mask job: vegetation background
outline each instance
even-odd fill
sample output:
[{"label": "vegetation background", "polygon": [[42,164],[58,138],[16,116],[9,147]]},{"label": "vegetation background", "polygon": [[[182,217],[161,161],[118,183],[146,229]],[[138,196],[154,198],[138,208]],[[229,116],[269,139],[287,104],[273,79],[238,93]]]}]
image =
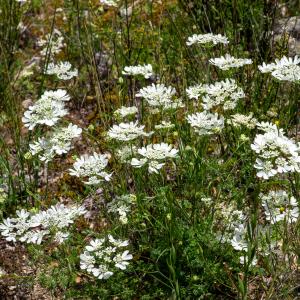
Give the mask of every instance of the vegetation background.
[{"label": "vegetation background", "polygon": [[[89,217],[79,219],[72,230],[71,238],[63,244],[27,245],[0,240],[0,266],[2,273],[0,280],[0,299],[298,299],[300,291],[299,254],[299,221],[291,225],[285,224],[275,232],[282,246],[280,252],[260,259],[257,266],[251,267],[250,263],[240,264],[237,252],[231,245],[221,243],[215,234],[229,225],[222,215],[229,205],[248,212],[249,247],[245,255],[249,262],[258,250],[258,225],[263,222],[259,194],[275,186],[288,189],[299,200],[299,175],[263,181],[257,178],[253,165],[256,157],[250,147],[257,131],[246,129],[227,129],[215,138],[194,136],[185,120],[185,112],[195,110],[185,93],[186,88],[197,83],[210,83],[233,77],[245,92],[246,98],[239,102],[236,112],[247,114],[251,111],[258,120],[276,123],[291,137],[299,141],[299,84],[282,83],[260,73],[257,66],[284,56],[293,56],[300,53],[300,18],[300,1],[258,0],[122,0],[117,8],[102,6],[98,0],[27,0],[24,4],[13,0],[0,0],[0,214],[4,219],[15,214],[16,209],[25,208],[33,212],[57,203],[83,203],[90,211]],[[170,114],[167,119],[176,125],[173,131],[154,134],[150,142],[165,142],[176,145],[180,152],[180,158],[170,164],[159,174],[149,175],[147,171],[120,164],[113,154],[117,146],[105,138],[106,132],[117,121],[113,112],[123,105],[127,106],[135,103],[135,93],[141,88],[154,82],[161,82],[173,86],[186,105],[184,109]],[[29,143],[43,135],[44,130],[28,131],[22,124],[23,113],[45,90],[63,88],[71,95],[68,120],[83,128],[82,136],[70,153],[56,158],[47,166],[35,157],[28,158]],[[79,269],[79,256],[88,241],[109,232],[130,240],[133,259],[125,272],[117,272],[107,280],[98,280]],[[84,185],[79,179],[69,175],[67,171],[78,155],[94,152],[111,152],[110,168],[113,172],[113,182],[97,188]],[[80,72],[77,78],[66,83],[43,74],[51,58],[49,52],[43,57],[36,42],[57,28],[64,37],[65,48],[55,59],[69,61]],[[107,213],[106,204],[120,194],[135,194],[136,202],[125,225],[120,224],[118,218]],[[230,41],[229,45],[214,47],[187,47],[186,40],[192,33],[209,33],[226,35]],[[226,54],[253,59],[253,64],[242,69],[222,71],[209,64],[208,59]],[[152,64],[156,75],[148,80],[122,76],[123,67],[145,63]],[[141,120],[148,130],[165,118],[164,114],[153,116],[143,110]],[[284,25],[291,20],[296,23],[292,29],[286,30]],[[245,143],[240,140],[241,133],[249,139]],[[213,202],[206,204],[204,198],[211,198]]]}]

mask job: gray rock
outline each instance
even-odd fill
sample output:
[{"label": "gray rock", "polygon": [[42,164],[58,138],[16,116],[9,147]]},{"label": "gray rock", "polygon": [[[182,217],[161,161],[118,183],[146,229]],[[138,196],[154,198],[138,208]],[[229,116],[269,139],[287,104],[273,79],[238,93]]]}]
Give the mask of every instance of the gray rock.
[{"label": "gray rock", "polygon": [[288,43],[289,53],[290,56],[300,55],[300,16],[292,16],[294,17],[283,18],[275,20],[275,22],[273,30],[274,36],[273,34],[274,40],[275,41],[281,40],[280,39],[284,36],[282,35],[287,35],[288,39]]}]

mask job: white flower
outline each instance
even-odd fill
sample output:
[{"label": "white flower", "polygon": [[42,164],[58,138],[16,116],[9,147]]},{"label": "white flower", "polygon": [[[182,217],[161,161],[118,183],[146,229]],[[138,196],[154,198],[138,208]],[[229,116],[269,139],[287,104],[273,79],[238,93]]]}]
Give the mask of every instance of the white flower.
[{"label": "white flower", "polygon": [[269,73],[273,72],[276,68],[276,64],[274,63],[268,64],[267,65],[264,61],[263,64],[258,66],[258,68],[261,72],[262,73]]},{"label": "white flower", "polygon": [[164,161],[163,163],[161,163],[155,160],[150,160],[149,163],[148,170],[150,174],[153,173],[154,173],[158,174],[159,172],[158,171],[165,165]]},{"label": "white flower", "polygon": [[48,162],[52,160],[56,154],[60,155],[68,152],[71,148],[71,141],[76,138],[80,136],[82,129],[77,126],[70,123],[67,127],[62,127],[56,128],[54,132],[52,132],[49,138],[40,138],[34,143],[29,145],[30,147],[30,152],[33,156],[38,154],[41,161]]},{"label": "white flower", "polygon": [[67,232],[58,231],[55,235],[54,239],[58,244],[62,244],[69,236],[69,233]]},{"label": "white flower", "polygon": [[133,259],[133,257],[128,250],[123,251],[123,248],[128,246],[130,242],[116,239],[111,235],[109,235],[102,239],[96,239],[91,241],[89,245],[85,247],[85,251],[80,255],[80,268],[86,271],[99,279],[106,279],[112,276],[117,267],[117,269],[125,270],[129,263],[128,261]]},{"label": "white flower", "polygon": [[161,162],[164,161],[170,158],[176,158],[179,151],[171,146],[173,145],[169,145],[165,143],[160,143],[162,144],[150,144],[145,147],[138,149],[138,153],[143,157],[140,159],[133,158],[131,161],[131,165],[136,168],[139,168],[148,163],[148,167],[149,173],[158,173],[159,170],[164,166],[165,162]]},{"label": "white flower", "polygon": [[48,210],[39,212],[34,214],[24,210],[17,211],[17,217],[13,219],[9,218],[3,221],[0,225],[0,229],[1,235],[5,237],[9,241],[18,241],[37,244],[41,244],[44,238],[48,238],[52,231],[56,232],[54,239],[55,241],[61,243],[68,237],[68,233],[61,231],[73,223],[75,218],[85,213],[85,209],[80,206],[71,206],[67,207],[62,204],[59,204],[55,206],[51,206]]},{"label": "white flower", "polygon": [[108,210],[108,212],[113,213],[118,213],[120,222],[123,224],[127,224],[128,219],[127,218],[127,213],[131,211],[131,207],[132,205],[136,200],[136,196],[132,194],[127,194],[129,195],[124,195],[117,197],[111,202],[107,204]]},{"label": "white flower", "polygon": [[206,33],[208,34],[194,34],[190,37],[188,37],[188,39],[186,43],[189,47],[190,46],[194,44],[201,44],[212,43],[215,45],[219,43],[226,44],[230,43],[229,42],[227,38],[227,37],[220,35],[222,34],[215,35],[211,33]]},{"label": "white flower", "polygon": [[37,43],[39,47],[43,47],[43,48],[40,53],[41,53],[42,56],[44,56],[48,53],[52,56],[61,52],[62,48],[65,46],[64,41],[64,39],[60,31],[56,29],[55,28],[51,34],[46,34],[44,39],[40,39]]},{"label": "white flower", "polygon": [[[76,159],[75,163],[73,165],[73,169],[69,169],[70,175],[78,177],[87,177],[89,181],[83,182],[89,185],[93,184],[97,184],[103,181],[110,181],[112,174],[109,174],[103,170],[108,166],[108,156],[105,154],[98,154],[94,152],[92,156],[83,155]],[[90,180],[92,177],[92,181]]]},{"label": "white flower", "polygon": [[225,58],[224,56],[222,56],[219,58],[210,59],[209,62],[214,65],[218,67],[223,70],[229,70],[230,68],[237,67],[235,68],[241,67],[245,65],[252,64],[252,60],[250,59],[246,59],[236,58],[232,56],[229,54],[225,54]]},{"label": "white flower", "polygon": [[213,199],[210,197],[202,197],[200,200],[207,205],[211,204],[212,202],[213,204]]},{"label": "white flower", "polygon": [[58,128],[53,134],[50,140],[51,146],[52,144],[52,149],[59,155],[66,153],[71,149],[71,140],[80,136],[82,129],[80,128],[76,125],[70,123],[67,127]]},{"label": "white flower", "polygon": [[47,230],[34,230],[26,232],[23,236],[22,235],[19,239],[19,241],[29,243],[36,244],[40,245],[42,241],[45,236],[49,234],[49,231]]},{"label": "white flower", "polygon": [[248,129],[252,129],[256,127],[257,121],[253,116],[253,113],[248,114],[250,115],[245,115],[237,113],[231,116],[230,119],[227,119],[227,123],[232,125],[232,126],[240,128],[242,126],[244,126],[248,128]]},{"label": "white flower", "polygon": [[273,77],[274,77],[279,80],[295,82],[300,80],[300,59],[297,55],[293,58],[284,56],[280,60],[276,59],[275,63],[267,64],[263,63],[263,65],[258,66],[259,70],[263,73],[271,73]]},{"label": "white flower", "polygon": [[40,212],[32,216],[29,222],[31,227],[42,226],[45,228],[51,228],[53,227],[57,229],[62,229],[67,227],[74,222],[75,218],[85,213],[84,207],[75,205],[71,206],[66,206],[62,204],[56,204],[58,205],[51,206],[48,210]]},{"label": "white flower", "polygon": [[190,115],[187,116],[187,120],[188,122],[193,128],[197,134],[202,135],[209,135],[213,134],[218,133],[223,129],[224,125],[224,119],[221,115],[220,118],[217,113],[212,114],[206,111],[202,111],[204,112],[197,113]]},{"label": "white flower", "polygon": [[100,0],[100,3],[108,6],[118,7],[118,3],[116,1],[112,0]]},{"label": "white flower", "polygon": [[60,89],[56,89],[58,90],[53,90],[45,91],[41,97],[41,98],[43,101],[50,100],[60,102],[65,102],[70,100],[70,96],[68,94],[66,90]]},{"label": "white flower", "polygon": [[257,134],[254,141],[251,145],[252,150],[258,154],[254,167],[258,170],[257,176],[262,178],[267,179],[274,176],[279,173],[295,172],[300,172],[300,155],[299,157],[300,150],[299,146],[292,140],[285,136],[282,129],[278,129],[276,125],[269,123],[258,123],[257,126],[266,133],[262,134]]},{"label": "white flower", "polygon": [[72,71],[72,65],[68,62],[59,62],[58,64],[50,63],[48,65],[45,74],[51,75],[55,75],[60,79],[64,80],[68,80],[74,77],[77,77],[78,75],[78,71],[77,69],[73,69]]},{"label": "white flower", "polygon": [[22,119],[24,126],[30,128],[28,129],[32,131],[37,124],[44,124],[48,126],[53,126],[58,122],[61,117],[65,116],[68,112],[64,106],[64,102],[69,100],[70,98],[66,91],[60,89],[56,91],[47,91],[41,96],[39,100],[35,102],[33,106],[29,106],[28,110],[24,113],[24,117]]},{"label": "white flower", "polygon": [[244,134],[241,134],[239,138],[240,141],[245,142],[247,142],[251,139],[249,137]]},{"label": "white flower", "polygon": [[51,101],[42,103],[37,103],[34,105],[29,107],[29,109],[24,113],[24,117],[22,119],[24,126],[29,128],[29,130],[33,130],[36,125],[39,124],[44,124],[48,126],[52,126],[56,124],[60,118],[68,114],[68,111],[64,108],[64,104],[59,102],[49,102]]},{"label": "white flower", "polygon": [[268,122],[258,122],[257,124],[257,128],[264,132],[274,132],[276,135],[277,131],[279,135],[282,136],[284,135],[284,133],[282,129],[278,129],[276,125],[277,124],[275,124]]},{"label": "white flower", "polygon": [[216,82],[213,84],[200,84],[193,86],[189,87],[186,91],[188,95],[189,99],[194,99],[198,100],[199,96],[204,96],[202,105],[205,110],[209,110],[218,106],[221,105],[224,110],[229,110],[235,108],[238,100],[245,97],[243,90],[237,86],[235,79],[225,79],[224,81]]},{"label": "white flower", "polygon": [[90,252],[95,251],[96,251],[102,248],[105,241],[105,239],[94,239],[96,240],[91,240],[90,244],[84,248],[86,249],[86,250]]},{"label": "white flower", "polygon": [[136,168],[140,168],[147,163],[147,159],[140,159],[132,158],[131,163],[132,166]]},{"label": "white flower", "polygon": [[199,97],[204,93],[205,93],[206,89],[206,85],[201,84],[197,84],[197,85],[192,86],[186,89],[186,92],[188,96],[188,98],[192,100],[193,99],[198,100]]},{"label": "white flower", "polygon": [[175,127],[175,125],[168,121],[164,121],[164,119],[160,124],[156,125],[155,124],[155,129],[158,130],[166,130],[171,129]]},{"label": "white flower", "polygon": [[126,269],[128,264],[129,264],[128,260],[132,260],[133,258],[132,254],[129,254],[129,253],[128,249],[121,254],[117,254],[114,258],[115,266],[120,269],[123,270],[125,270]]},{"label": "white flower", "polygon": [[128,66],[126,66],[122,72],[123,75],[129,75],[133,76],[140,75],[144,76],[146,79],[150,78],[153,74],[153,72],[152,65],[148,64],[146,65]]},{"label": "white flower", "polygon": [[115,247],[125,247],[129,245],[129,241],[127,240],[124,241],[115,239],[112,235],[109,234],[108,237],[110,243]]},{"label": "white flower", "polygon": [[131,160],[131,158],[135,155],[137,151],[137,147],[133,145],[124,145],[124,146],[116,151],[116,155],[119,160],[123,163],[126,163]]},{"label": "white flower", "polygon": [[7,241],[11,241],[16,242],[17,235],[18,234],[14,232],[15,227],[16,227],[15,223],[15,219],[12,219],[8,218],[2,221],[4,222],[0,224],[0,231],[2,236],[4,236]]},{"label": "white flower", "polygon": [[160,108],[163,110],[171,109],[175,109],[183,106],[180,100],[173,100],[174,95],[176,94],[176,90],[175,89],[171,87],[167,87],[163,84],[153,84],[151,85],[141,89],[136,95],[136,97],[140,97],[145,99],[148,105],[153,108]]},{"label": "white flower", "polygon": [[289,223],[296,222],[298,219],[299,214],[299,210],[297,202],[295,198],[288,195],[286,191],[282,190],[276,191],[271,191],[267,194],[259,194],[262,201],[262,205],[264,209],[264,212],[266,216],[266,220],[273,224],[285,220]]},{"label": "white flower", "polygon": [[122,142],[131,141],[137,139],[138,137],[149,136],[153,133],[152,132],[148,133],[144,132],[144,130],[145,126],[143,125],[139,126],[137,121],[135,122],[125,123],[121,123],[118,125],[113,125],[113,127],[109,129],[108,134],[109,138],[118,140],[119,141],[124,141]]},{"label": "white flower", "polygon": [[246,239],[245,238],[247,232],[246,227],[242,224],[234,228],[234,233],[233,237],[230,242],[231,242],[231,244],[234,249],[239,251],[248,249],[248,244]]},{"label": "white flower", "polygon": [[128,107],[122,106],[122,107],[118,109],[113,113],[117,116],[121,116],[119,117],[124,118],[131,115],[135,115],[138,111],[137,107],[133,106],[132,107]]},{"label": "white flower", "polygon": [[213,83],[215,84],[205,85],[205,93],[208,95],[203,98],[203,103],[202,105],[204,109],[208,110],[220,105],[222,105],[224,110],[231,110],[235,108],[238,100],[245,97],[245,95],[242,89],[238,87],[234,79],[226,79],[223,81]]}]

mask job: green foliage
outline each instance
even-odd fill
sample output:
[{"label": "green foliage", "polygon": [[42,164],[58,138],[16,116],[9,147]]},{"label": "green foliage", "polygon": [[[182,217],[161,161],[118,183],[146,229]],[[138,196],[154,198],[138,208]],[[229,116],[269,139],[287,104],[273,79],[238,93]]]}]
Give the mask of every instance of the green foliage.
[{"label": "green foliage", "polygon": [[[141,1],[122,1],[122,7],[131,12],[127,15],[113,8],[104,8],[94,1],[77,0],[67,1],[53,1],[48,12],[41,0],[35,0],[21,5],[13,1],[0,1],[0,128],[6,134],[0,135],[0,208],[2,217],[10,216],[17,209],[25,208],[36,210],[60,201],[84,203],[91,213],[87,219],[76,222],[67,241],[60,246],[52,242],[28,246],[28,253],[33,265],[38,266],[37,281],[55,297],[63,299],[246,299],[254,298],[285,299],[296,294],[299,283],[299,221],[291,225],[275,226],[261,238],[261,228],[266,222],[259,195],[273,189],[286,189],[299,201],[299,173],[264,181],[258,179],[254,167],[256,157],[250,146],[257,131],[249,128],[229,126],[213,137],[196,135],[185,120],[186,114],[203,109],[187,99],[185,91],[187,87],[197,83],[211,83],[229,78],[234,78],[247,94],[235,108],[235,113],[247,114],[251,112],[260,121],[267,121],[277,124],[290,136],[298,138],[299,122],[299,84],[282,83],[258,71],[257,66],[288,53],[286,37],[272,45],[271,30],[278,11],[277,1],[250,0],[216,1]],[[82,141],[71,152],[46,164],[28,154],[29,143],[46,134],[47,129],[43,128],[33,133],[23,132],[21,119],[24,109],[21,102],[29,98],[35,101],[47,88],[51,89],[64,88],[72,96],[70,120],[75,120],[83,129]],[[138,105],[141,112],[138,118],[148,131],[155,130],[153,126],[167,118],[175,124],[175,129],[159,134],[155,133],[148,141],[174,144],[179,151],[178,157],[165,165],[158,174],[149,174],[146,166],[136,169],[119,162],[115,154],[121,145],[106,139],[106,131],[117,122],[113,112],[122,105]],[[18,27],[23,19],[38,22],[33,18],[41,12],[46,14],[45,33],[53,33],[54,28],[59,27],[67,44],[57,59],[69,61],[79,69],[79,77],[68,83],[46,77],[42,71],[51,60],[50,53],[40,61],[40,74],[33,68],[33,75],[18,78],[18,74],[33,55],[41,56],[26,37],[23,42]],[[130,241],[130,252],[134,255],[128,267],[105,280],[100,280],[80,269],[80,255],[89,241],[94,238],[100,238],[109,233]],[[87,186],[67,174],[70,164],[87,149],[91,152],[110,152],[109,168],[113,171],[112,182],[106,182],[99,187]],[[154,116],[146,110],[145,102],[135,96],[139,89],[153,82],[174,86],[187,107],[169,114],[162,110]],[[243,210],[246,217],[248,249],[240,253],[222,238],[234,223],[229,208],[233,211]],[[230,39],[229,46],[209,47],[187,47],[186,38],[194,33],[222,33]],[[221,71],[207,63],[210,58],[218,57],[230,52],[234,56],[252,58],[253,64],[242,69]],[[117,197],[130,193],[136,195],[126,222],[122,223],[118,215],[107,212],[107,204]],[[146,79],[122,76],[124,66],[152,63],[156,76]],[[271,251],[270,255],[260,256],[259,244]],[[274,239],[282,248],[281,252],[271,252]],[[251,265],[256,255],[260,257],[256,266]],[[136,143],[138,147],[145,145],[146,138]],[[58,7],[62,7],[64,18],[59,14]],[[231,114],[225,111],[224,116],[227,120]],[[242,254],[245,262],[240,264]]]}]

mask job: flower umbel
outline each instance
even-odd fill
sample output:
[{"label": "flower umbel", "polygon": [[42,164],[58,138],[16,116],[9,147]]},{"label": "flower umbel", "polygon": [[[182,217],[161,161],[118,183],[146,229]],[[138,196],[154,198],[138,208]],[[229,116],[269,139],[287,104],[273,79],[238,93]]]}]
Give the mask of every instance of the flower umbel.
[{"label": "flower umbel", "polygon": [[153,108],[159,108],[163,110],[171,109],[175,109],[179,107],[182,107],[182,103],[179,101],[173,100],[175,93],[176,95],[176,91],[175,89],[171,87],[167,87],[163,84],[153,84],[151,85],[141,89],[136,95],[138,97],[144,98],[149,106]]},{"label": "flower umbel", "polygon": [[153,72],[152,65],[148,64],[146,65],[128,66],[126,66],[122,72],[123,75],[129,75],[133,76],[140,75],[145,76],[143,77],[147,79],[150,78],[153,74]]},{"label": "flower umbel", "polygon": [[128,261],[133,259],[133,257],[128,250],[123,249],[129,245],[129,243],[126,239],[125,241],[115,239],[112,235],[109,235],[104,238],[100,239],[91,240],[89,245],[85,247],[84,252],[80,256],[80,268],[86,271],[94,276],[99,279],[107,279],[112,276],[117,269],[125,270],[129,264]]},{"label": "flower umbel", "polygon": [[231,68],[238,68],[243,66],[246,65],[252,64],[252,60],[250,59],[235,58],[229,54],[225,54],[225,58],[224,56],[222,56],[219,58],[210,59],[209,62],[214,65],[218,67],[223,70],[228,70]]},{"label": "flower umbel", "polygon": [[138,125],[138,121],[135,122],[125,123],[121,123],[118,125],[114,125],[109,129],[108,133],[108,137],[119,141],[126,142],[134,140],[138,138],[138,137],[149,136],[153,133],[152,132],[148,133],[144,132],[145,125]]},{"label": "flower umbel", "polygon": [[88,180],[83,183],[90,185],[98,184],[105,180],[106,181],[110,181],[112,174],[109,174],[103,170],[108,166],[108,156],[105,154],[98,154],[94,152],[92,156],[83,155],[76,159],[75,163],[73,165],[73,169],[69,169],[70,175],[78,177],[88,178]]},{"label": "flower umbel", "polygon": [[76,69],[72,69],[72,65],[68,62],[59,62],[58,64],[50,63],[49,63],[46,71],[45,74],[50,75],[55,75],[60,79],[64,80],[68,80],[74,77],[77,77],[78,75],[78,70]]},{"label": "flower umbel", "polygon": [[204,112],[197,113],[190,115],[187,116],[187,120],[188,122],[193,128],[196,133],[200,135],[208,135],[215,134],[221,132],[224,126],[224,118],[216,113],[213,114],[206,111],[202,111]]},{"label": "flower umbel", "polygon": [[61,243],[67,238],[69,232],[66,232],[66,228],[70,226],[74,221],[77,218],[85,213],[85,210],[83,206],[66,206],[62,204],[58,204],[51,207],[45,211],[41,211],[37,213],[33,214],[23,209],[16,212],[17,216],[18,217],[5,219],[1,225],[0,223],[0,229],[1,235],[5,237],[6,240],[15,242],[18,241],[29,243],[40,244],[45,239],[49,239],[52,233],[55,233],[54,241]]},{"label": "flower umbel", "polygon": [[285,136],[282,129],[278,129],[275,124],[267,123],[258,123],[257,125],[261,130],[265,132],[264,134],[257,134],[253,143],[251,146],[252,150],[256,152],[258,156],[254,166],[258,171],[256,176],[261,177],[264,179],[268,179],[274,176],[279,173],[295,172],[300,172],[300,158],[299,154],[300,150],[298,145],[294,141],[290,139]]},{"label": "flower umbel", "polygon": [[43,124],[48,126],[52,126],[56,124],[60,119],[62,117],[68,114],[68,112],[65,108],[65,103],[63,102],[69,101],[70,97],[65,90],[60,89],[55,91],[47,91],[41,96],[39,100],[34,103],[24,114],[22,120],[26,128],[27,126],[29,130],[33,130],[37,124]]},{"label": "flower umbel", "polygon": [[150,144],[145,147],[138,149],[138,155],[139,153],[142,157],[141,159],[133,158],[131,161],[131,165],[135,168],[140,168],[146,164],[148,164],[148,169],[149,173],[154,173],[158,174],[160,169],[165,165],[164,161],[170,158],[176,158],[177,156],[178,150],[174,148],[170,145],[165,143],[160,143],[162,144]]},{"label": "flower umbel", "polygon": [[215,35],[211,33],[206,33],[208,34],[194,34],[188,38],[187,43],[186,41],[187,46],[190,46],[194,44],[204,44],[209,43],[215,45],[219,43],[224,44],[228,44],[229,42],[226,36],[223,36],[220,34]]},{"label": "flower umbel", "polygon": [[296,222],[298,218],[299,214],[299,210],[297,202],[295,198],[288,195],[286,191],[283,190],[271,191],[267,194],[259,194],[262,201],[262,205],[263,207],[267,222],[268,220],[272,224],[285,220],[289,223]]},{"label": "flower umbel", "polygon": [[273,77],[274,77],[279,80],[284,81],[288,81],[295,82],[300,80],[300,57],[296,56],[293,58],[284,56],[280,60],[276,59],[275,63],[267,64],[263,63],[263,65],[258,66],[259,70],[263,73],[271,73]]}]

